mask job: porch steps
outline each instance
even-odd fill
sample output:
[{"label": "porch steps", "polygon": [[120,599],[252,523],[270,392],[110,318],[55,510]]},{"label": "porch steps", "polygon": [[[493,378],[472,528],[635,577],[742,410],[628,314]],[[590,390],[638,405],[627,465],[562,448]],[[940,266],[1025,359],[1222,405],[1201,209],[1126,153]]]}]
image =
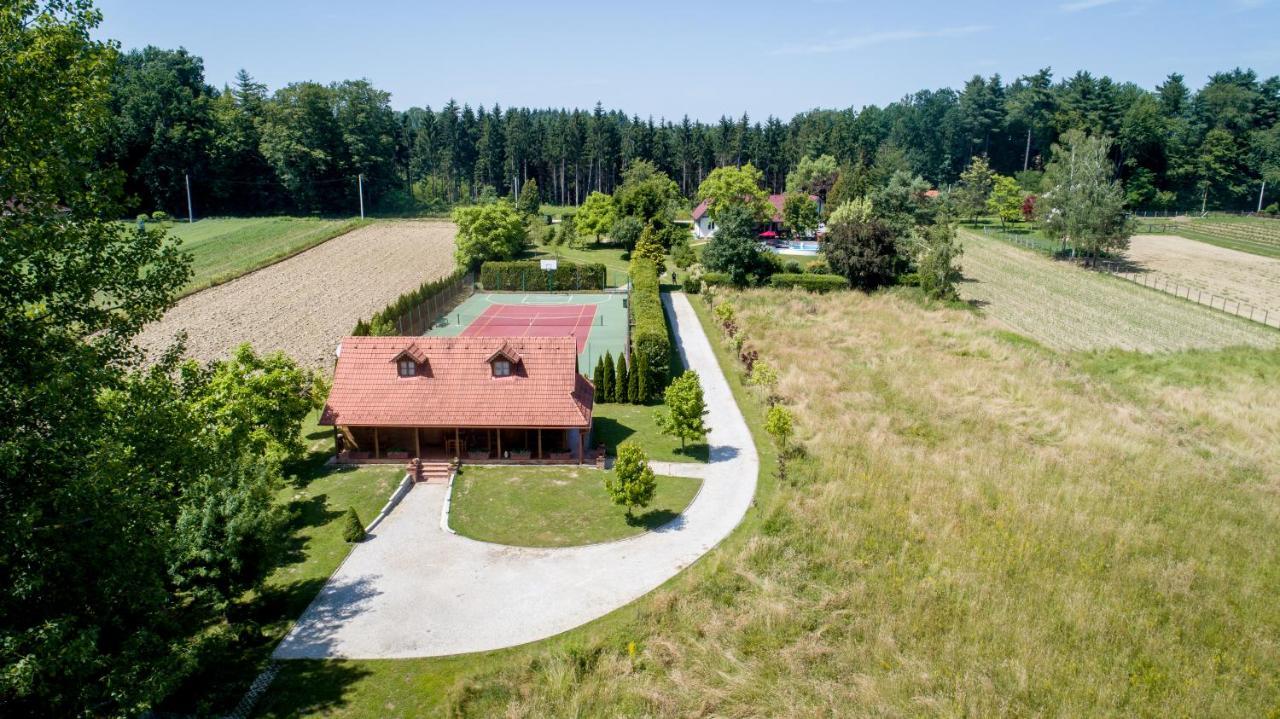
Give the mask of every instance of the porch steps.
[{"label": "porch steps", "polygon": [[[450,474],[449,463],[444,461],[423,461],[422,464],[421,482],[443,484],[448,482]],[[413,466],[411,462],[407,468],[411,473],[413,470]]]}]

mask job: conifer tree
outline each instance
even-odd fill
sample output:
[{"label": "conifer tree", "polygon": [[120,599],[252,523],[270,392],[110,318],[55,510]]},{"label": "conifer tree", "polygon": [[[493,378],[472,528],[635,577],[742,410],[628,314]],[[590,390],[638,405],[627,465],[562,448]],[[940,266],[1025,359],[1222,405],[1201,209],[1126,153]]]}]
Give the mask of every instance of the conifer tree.
[{"label": "conifer tree", "polygon": [[599,396],[605,401],[612,401],[614,397],[614,389],[616,376],[615,365],[612,356],[611,351],[607,351],[603,361],[603,382],[601,386],[597,388]]},{"label": "conifer tree", "polygon": [[639,404],[644,404],[648,402],[650,398],[649,379],[650,381],[650,372],[646,356],[642,353],[637,352],[637,362],[635,374],[638,375],[636,397],[635,402]]},{"label": "conifer tree", "polygon": [[631,368],[628,379],[627,397],[627,401],[632,404],[639,404],[643,402],[639,389],[640,373],[638,361],[637,364]]},{"label": "conifer tree", "polygon": [[630,383],[628,373],[628,369],[625,354],[620,354],[617,360],[617,368],[613,400],[618,403],[625,403],[629,402],[629,391]]},{"label": "conifer tree", "polygon": [[596,401],[601,402],[606,402],[607,398],[603,395],[604,377],[604,357],[598,359],[593,375],[593,382],[596,392]]}]

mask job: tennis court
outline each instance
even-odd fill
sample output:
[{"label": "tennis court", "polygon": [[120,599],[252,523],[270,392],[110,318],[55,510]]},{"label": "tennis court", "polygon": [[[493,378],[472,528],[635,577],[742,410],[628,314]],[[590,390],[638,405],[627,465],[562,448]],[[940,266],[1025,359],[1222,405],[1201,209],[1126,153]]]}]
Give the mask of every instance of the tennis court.
[{"label": "tennis court", "polygon": [[609,351],[615,357],[625,353],[628,333],[628,318],[624,293],[553,294],[549,293],[477,293],[447,315],[427,334],[433,336],[502,337],[530,337],[573,336],[577,340],[580,369],[589,375],[599,358]]}]

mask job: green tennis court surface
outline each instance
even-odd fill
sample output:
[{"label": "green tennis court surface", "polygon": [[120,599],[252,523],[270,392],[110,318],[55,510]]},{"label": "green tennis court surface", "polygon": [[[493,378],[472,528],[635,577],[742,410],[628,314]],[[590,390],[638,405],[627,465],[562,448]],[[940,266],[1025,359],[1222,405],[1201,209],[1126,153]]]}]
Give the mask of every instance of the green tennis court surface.
[{"label": "green tennis court surface", "polygon": [[624,293],[553,294],[549,293],[477,293],[466,300],[446,316],[427,334],[432,336],[528,337],[573,335],[578,341],[580,371],[590,375],[600,357],[609,351],[615,358],[626,353],[628,319]]}]

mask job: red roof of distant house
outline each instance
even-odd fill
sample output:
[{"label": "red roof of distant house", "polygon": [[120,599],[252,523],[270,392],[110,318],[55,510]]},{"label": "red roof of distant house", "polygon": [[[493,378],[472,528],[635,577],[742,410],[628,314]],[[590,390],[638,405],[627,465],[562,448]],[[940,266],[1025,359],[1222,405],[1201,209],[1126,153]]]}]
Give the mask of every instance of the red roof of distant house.
[{"label": "red roof of distant house", "polygon": [[940,191],[936,189],[930,189],[923,193],[926,198],[932,199],[936,198],[940,196]]},{"label": "red roof of distant house", "polygon": [[[594,391],[592,383],[578,373],[576,339],[569,336],[508,338],[494,337],[347,337],[341,342],[332,388],[320,422],[325,425],[364,426],[586,428],[591,426]],[[515,361],[511,377],[493,377],[490,362],[500,355]],[[412,356],[418,364],[416,377],[399,377],[396,359]]]},{"label": "red roof of distant house", "polygon": [[[768,201],[774,208],[774,212],[771,220],[774,222],[782,222],[782,212],[785,202],[785,194],[774,193],[769,195]],[[707,200],[703,200],[693,211],[691,216],[693,221],[696,222],[707,212],[708,206]],[[810,199],[816,202],[818,199],[818,195],[810,195]]]}]

